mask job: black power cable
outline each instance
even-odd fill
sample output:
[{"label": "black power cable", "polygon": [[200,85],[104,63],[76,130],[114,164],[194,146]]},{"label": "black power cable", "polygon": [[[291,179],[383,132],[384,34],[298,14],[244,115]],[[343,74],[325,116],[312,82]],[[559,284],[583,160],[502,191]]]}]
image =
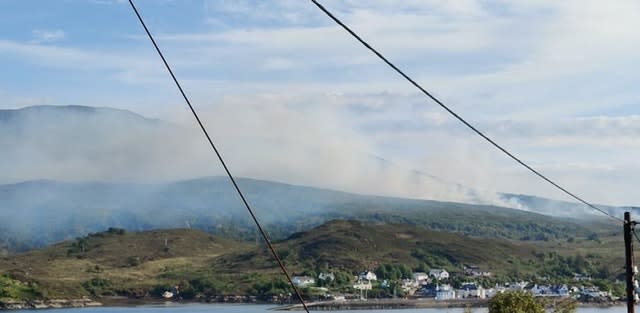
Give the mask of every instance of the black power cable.
[{"label": "black power cable", "polygon": [[132,0],[128,0],[131,6],[141,24],[163,62],[165,66],[172,78],[180,93],[189,107],[198,124],[223,167],[227,175],[234,187],[262,236],[271,253],[289,282],[297,297],[301,303],[305,311],[309,313],[309,310],[300,292],[293,282],[293,281],[282,261],[270,241],[267,235],[235,180],[219,151],[216,147],[214,143],[203,124],[172,70],[143,20]]},{"label": "black power cable", "polygon": [[364,40],[356,33],[316,0],[310,1],[357,40],[396,72],[418,89],[425,95],[436,103],[463,124],[503,153],[539,177],[571,197],[591,208],[609,217],[618,221],[623,222],[623,220],[610,214],[604,210],[590,203],[566,189],[544,175],[540,172],[529,165],[490,138],[455,112],[426,90],[419,84],[410,77]]}]

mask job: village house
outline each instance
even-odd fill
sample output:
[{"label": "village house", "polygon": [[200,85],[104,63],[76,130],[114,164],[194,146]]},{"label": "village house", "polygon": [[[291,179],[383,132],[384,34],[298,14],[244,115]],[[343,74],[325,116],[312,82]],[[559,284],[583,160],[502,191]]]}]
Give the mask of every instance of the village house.
[{"label": "village house", "polygon": [[610,296],[609,292],[605,291],[600,291],[598,287],[596,286],[592,286],[590,287],[582,287],[580,291],[580,296],[581,298],[590,299],[599,299],[606,298],[610,297]]},{"label": "village house", "polygon": [[440,280],[444,280],[449,278],[449,274],[446,270],[442,269],[431,269],[428,275],[436,279]]},{"label": "village house", "polygon": [[533,286],[529,289],[528,287],[527,290],[529,291],[535,296],[540,296],[545,294],[550,293],[549,287],[547,286],[541,285],[537,285],[537,284]]},{"label": "village house", "polygon": [[529,284],[529,282],[523,281],[520,282],[510,283],[503,284],[505,285],[495,284],[495,288],[489,289],[485,291],[487,297],[493,297],[495,294],[502,293],[510,291],[520,291],[525,289]]},{"label": "village house", "polygon": [[292,278],[292,282],[297,286],[302,287],[306,287],[314,284],[315,283],[315,279],[313,277],[305,276],[295,276],[293,277]]},{"label": "village house", "polygon": [[403,279],[402,282],[401,287],[402,291],[410,295],[413,295],[416,291],[420,285],[419,285],[417,281],[410,279]]},{"label": "village house", "polygon": [[569,288],[565,285],[538,285],[536,284],[529,289],[528,289],[532,294],[536,296],[549,297],[565,297],[569,296]]},{"label": "village house", "polygon": [[427,284],[423,284],[420,291],[421,291],[422,295],[426,297],[435,297],[438,286],[434,283],[429,283]]},{"label": "village house", "polygon": [[424,281],[428,282],[429,278],[429,276],[427,273],[423,272],[414,272],[413,275],[412,274],[414,280],[419,283],[426,282]]},{"label": "village house", "polygon": [[366,272],[361,272],[358,277],[358,279],[362,281],[362,280],[373,281],[377,280],[377,276],[374,272],[368,271],[364,271]]},{"label": "village house", "polygon": [[487,298],[491,298],[497,294],[500,293],[504,292],[504,290],[501,291],[497,289],[492,288],[489,288],[485,289],[485,297]]},{"label": "village house", "polygon": [[570,288],[566,285],[558,285],[554,287],[554,290],[556,294],[562,297],[566,297],[570,295]]},{"label": "village house", "polygon": [[466,282],[468,283],[463,283],[460,288],[456,290],[456,294],[458,298],[478,298],[483,299],[487,298],[486,291],[482,286],[480,286],[473,282]]},{"label": "village house", "polygon": [[574,280],[577,281],[591,281],[592,279],[592,277],[588,275],[581,274],[575,273],[574,276]]},{"label": "village house", "polygon": [[447,284],[443,284],[445,285],[441,285],[436,288],[436,293],[435,300],[451,300],[456,298],[456,296],[455,292],[451,286]]},{"label": "village house", "polygon": [[479,266],[473,265],[464,265],[463,267],[463,271],[465,275],[469,276],[478,277],[488,277],[492,275],[492,273],[488,271],[482,271]]},{"label": "village house", "polygon": [[318,279],[324,281],[334,281],[335,279],[335,275],[332,273],[328,273],[322,272],[318,275]]},{"label": "village house", "polygon": [[[521,282],[506,283],[502,288],[505,290],[511,291],[512,290],[514,291],[525,290],[525,289],[529,284],[529,282],[525,281],[519,281]],[[496,285],[496,289],[498,289],[499,285]]]}]

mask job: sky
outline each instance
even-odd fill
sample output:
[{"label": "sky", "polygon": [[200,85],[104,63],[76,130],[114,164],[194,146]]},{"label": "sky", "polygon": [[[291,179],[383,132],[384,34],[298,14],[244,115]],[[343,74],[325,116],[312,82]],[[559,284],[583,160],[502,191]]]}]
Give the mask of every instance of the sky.
[{"label": "sky", "polygon": [[[308,1],[137,0],[138,7],[190,98],[229,158],[230,167],[240,175],[358,192],[446,200],[466,201],[462,186],[491,194],[497,191],[536,195],[567,200],[565,196],[537,178],[479,138],[384,65]],[[435,96],[510,151],[568,189],[592,202],[619,205],[640,205],[640,163],[635,155],[640,149],[640,91],[637,87],[640,56],[640,4],[636,1],[455,1],[325,0],[321,2]],[[0,5],[0,109],[13,109],[36,105],[86,105],[124,109],[194,128],[193,119],[126,1],[113,0],[5,0]],[[160,180],[149,171],[129,180]],[[100,180],[106,177],[73,175],[74,179]],[[193,170],[170,178],[197,176]],[[199,149],[189,153],[207,153]]]}]

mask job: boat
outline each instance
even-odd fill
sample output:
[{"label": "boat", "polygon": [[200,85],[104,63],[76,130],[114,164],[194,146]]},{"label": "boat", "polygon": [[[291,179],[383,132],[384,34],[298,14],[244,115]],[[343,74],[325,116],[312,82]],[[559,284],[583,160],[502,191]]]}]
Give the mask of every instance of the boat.
[{"label": "boat", "polygon": [[162,295],[162,297],[166,298],[167,299],[171,298],[175,295],[173,293],[169,291],[165,291]]}]

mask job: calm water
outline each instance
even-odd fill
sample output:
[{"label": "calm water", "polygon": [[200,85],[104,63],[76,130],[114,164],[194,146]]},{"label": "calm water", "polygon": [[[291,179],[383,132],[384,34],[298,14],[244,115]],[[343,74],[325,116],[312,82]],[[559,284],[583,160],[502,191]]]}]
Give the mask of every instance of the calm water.
[{"label": "calm water", "polygon": [[[186,305],[168,304],[166,305],[154,305],[134,307],[110,308],[90,308],[68,309],[58,309],[48,312],[63,313],[149,313],[153,312],[166,313],[245,313],[280,312],[268,310],[274,307],[269,305],[245,305],[223,304],[213,305],[215,304],[192,304]],[[400,310],[369,310],[347,311],[332,311],[330,312],[369,313],[379,312],[418,313],[462,313],[462,309],[404,309]],[[615,307],[611,308],[582,308],[578,309],[577,313],[626,313],[626,307]],[[474,313],[487,313],[486,309],[475,309]],[[42,313],[43,311],[28,310],[19,312],[38,312]]]}]

